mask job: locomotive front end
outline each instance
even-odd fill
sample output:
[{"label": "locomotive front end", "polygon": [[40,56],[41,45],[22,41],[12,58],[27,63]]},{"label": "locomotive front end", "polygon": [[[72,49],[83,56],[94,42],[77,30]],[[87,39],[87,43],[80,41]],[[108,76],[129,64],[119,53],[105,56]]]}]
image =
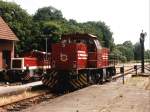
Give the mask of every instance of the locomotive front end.
[{"label": "locomotive front end", "polygon": [[87,64],[87,49],[86,45],[81,43],[80,45],[80,43],[76,44],[75,43],[65,44],[60,43],[52,45],[52,69],[62,72],[60,71],[70,71],[79,69],[86,68]]}]

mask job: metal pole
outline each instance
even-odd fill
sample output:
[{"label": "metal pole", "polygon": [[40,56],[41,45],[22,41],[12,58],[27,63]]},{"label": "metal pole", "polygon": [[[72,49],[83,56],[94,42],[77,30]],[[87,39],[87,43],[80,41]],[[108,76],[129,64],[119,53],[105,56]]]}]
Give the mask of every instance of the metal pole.
[{"label": "metal pole", "polygon": [[122,79],[123,85],[125,83],[124,78],[124,74],[125,76],[124,71],[124,64],[121,68],[120,66],[120,72],[122,75]]},{"label": "metal pole", "polygon": [[47,59],[47,51],[48,53],[47,46],[47,42],[48,38],[46,38],[46,61]]},{"label": "metal pole", "polygon": [[135,74],[137,75],[137,65],[134,65]]},{"label": "metal pole", "polygon": [[141,73],[144,73],[144,42],[146,34],[146,33],[147,32],[143,33],[143,29],[141,33],[140,32],[140,37],[141,51]]},{"label": "metal pole", "polygon": [[124,64],[123,66],[123,73],[122,71],[123,79],[123,85],[125,83],[124,78],[125,77],[124,74]]},{"label": "metal pole", "polygon": [[144,42],[142,42],[141,45],[141,62],[142,68],[141,69],[141,73],[144,73]]},{"label": "metal pole", "polygon": [[150,0],[149,1],[149,51],[150,49]]}]

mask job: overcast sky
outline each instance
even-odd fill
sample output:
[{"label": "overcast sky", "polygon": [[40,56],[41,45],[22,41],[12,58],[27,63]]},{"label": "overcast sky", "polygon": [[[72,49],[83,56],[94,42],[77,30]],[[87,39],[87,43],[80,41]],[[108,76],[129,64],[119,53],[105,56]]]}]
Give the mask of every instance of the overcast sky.
[{"label": "overcast sky", "polygon": [[74,19],[78,21],[79,22],[94,21],[98,21],[100,20],[105,22],[110,28],[113,33],[113,37],[115,41],[116,44],[121,43],[122,43],[127,40],[129,40],[135,43],[139,41],[140,34],[142,29],[147,33],[145,44],[146,49],[150,49],[150,44],[149,39],[150,41],[149,30],[150,23],[149,22],[150,18],[149,13],[150,8],[149,7],[149,0],[4,0],[7,1],[13,1],[17,3],[18,4],[30,14],[34,14],[37,9],[46,6],[52,6],[62,11],[63,15],[66,19]]}]

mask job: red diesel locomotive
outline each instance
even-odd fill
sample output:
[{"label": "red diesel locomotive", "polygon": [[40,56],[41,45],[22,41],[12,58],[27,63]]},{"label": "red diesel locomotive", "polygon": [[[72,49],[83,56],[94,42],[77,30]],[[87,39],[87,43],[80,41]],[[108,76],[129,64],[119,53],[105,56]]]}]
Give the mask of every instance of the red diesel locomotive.
[{"label": "red diesel locomotive", "polygon": [[76,33],[74,34],[62,35],[61,41],[58,43],[52,44],[51,61],[51,70],[46,73],[45,74],[42,81],[44,85],[57,90],[74,89],[76,89],[84,87],[90,84],[98,83],[102,83],[107,80],[111,80],[111,76],[115,75],[115,68],[113,65],[109,65],[109,50],[106,48],[102,48],[102,47],[96,36],[89,34],[82,34]]}]

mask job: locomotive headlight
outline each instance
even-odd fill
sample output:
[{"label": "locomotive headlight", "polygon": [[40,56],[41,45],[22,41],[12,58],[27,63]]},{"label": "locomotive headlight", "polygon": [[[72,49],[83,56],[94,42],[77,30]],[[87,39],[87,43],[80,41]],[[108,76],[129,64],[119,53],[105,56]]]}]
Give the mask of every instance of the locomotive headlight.
[{"label": "locomotive headlight", "polygon": [[67,55],[65,54],[60,54],[60,60],[64,62],[66,62],[68,59]]}]

